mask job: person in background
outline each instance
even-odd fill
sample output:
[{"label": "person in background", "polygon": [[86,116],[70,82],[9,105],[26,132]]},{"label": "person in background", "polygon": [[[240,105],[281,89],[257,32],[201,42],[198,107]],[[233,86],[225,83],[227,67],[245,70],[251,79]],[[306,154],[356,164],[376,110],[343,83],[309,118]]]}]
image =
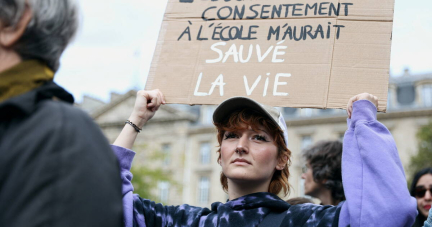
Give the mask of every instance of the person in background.
[{"label": "person in background", "polygon": [[419,227],[423,226],[424,222],[425,222],[432,204],[432,168],[424,168],[416,173],[414,176],[413,181],[410,188],[410,192],[411,196],[415,197],[417,201],[417,205],[418,213],[416,220],[413,227]]},{"label": "person in background", "polygon": [[71,94],[52,81],[59,66],[60,56],[76,32],[78,24],[76,4],[71,0],[0,0],[0,226],[9,227],[56,226],[67,227],[122,226],[122,205],[121,182],[119,175],[119,165],[106,139],[97,126],[88,115],[73,106],[74,100]]},{"label": "person in background", "polygon": [[345,200],[345,196],[342,183],[342,170],[341,166],[342,154],[342,143],[338,141],[320,141],[303,151],[302,155],[306,162],[306,168],[301,176],[305,180],[304,185],[305,194],[320,199],[322,204],[323,205],[336,205]]}]

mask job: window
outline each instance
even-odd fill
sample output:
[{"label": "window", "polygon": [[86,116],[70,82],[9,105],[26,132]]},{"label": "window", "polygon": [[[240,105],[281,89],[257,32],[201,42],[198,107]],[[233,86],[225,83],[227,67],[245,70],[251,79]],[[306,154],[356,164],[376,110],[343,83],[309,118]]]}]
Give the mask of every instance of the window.
[{"label": "window", "polygon": [[209,164],[211,160],[211,147],[209,142],[204,142],[200,144],[200,150],[199,148],[200,154],[200,163],[203,164]]},{"label": "window", "polygon": [[201,116],[201,120],[202,124],[209,125],[213,123],[213,118],[212,120],[213,114],[213,113],[215,110],[216,106],[210,105],[203,105],[201,111],[202,109]]},{"label": "window", "polygon": [[344,136],[345,133],[339,133],[339,141],[342,142],[343,142]]},{"label": "window", "polygon": [[299,185],[298,183],[299,187],[299,197],[303,197],[305,195],[304,188],[305,179],[301,178],[299,180]]},{"label": "window", "polygon": [[405,105],[405,106],[413,104],[413,103],[415,100],[415,89],[413,85],[411,84],[407,85],[400,85],[397,89],[397,97],[398,105]]},{"label": "window", "polygon": [[428,107],[432,106],[432,84],[426,84],[422,86],[422,96],[423,106]]},{"label": "window", "polygon": [[285,107],[284,109],[284,113],[287,115],[295,115],[297,111],[297,108],[295,108]]},{"label": "window", "polygon": [[167,203],[169,195],[169,182],[161,181],[163,182],[158,182],[159,198],[160,202],[165,203]]},{"label": "window", "polygon": [[302,109],[301,110],[300,115],[304,117],[308,117],[312,116],[313,112],[313,109],[309,108],[304,108]]},{"label": "window", "polygon": [[201,205],[207,205],[209,201],[209,196],[210,182],[208,177],[202,176],[204,177],[200,177],[199,181],[198,190],[198,203]]},{"label": "window", "polygon": [[318,112],[320,112],[320,114],[325,115],[329,115],[333,113],[335,111],[332,109],[322,109]]},{"label": "window", "polygon": [[390,89],[388,90],[387,103],[387,107],[388,109],[393,108],[393,99],[394,99],[392,90]]},{"label": "window", "polygon": [[277,106],[273,107],[276,109],[281,113],[284,111],[283,107],[275,107]]},{"label": "window", "polygon": [[162,147],[163,160],[163,164],[167,165],[170,164],[171,146],[170,144],[163,144]]},{"label": "window", "polygon": [[305,195],[304,185],[305,181],[305,179],[300,178],[299,183],[299,197],[305,197],[303,198],[314,199],[311,196]]},{"label": "window", "polygon": [[309,135],[305,136],[303,136],[301,142],[301,148],[302,150],[306,148],[310,145],[312,144],[312,137]]}]

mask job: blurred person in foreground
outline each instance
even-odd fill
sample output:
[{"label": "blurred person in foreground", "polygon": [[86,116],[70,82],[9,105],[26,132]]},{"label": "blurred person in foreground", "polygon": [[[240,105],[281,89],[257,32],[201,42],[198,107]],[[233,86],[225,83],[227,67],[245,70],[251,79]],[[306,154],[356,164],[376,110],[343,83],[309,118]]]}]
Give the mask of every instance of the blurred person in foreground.
[{"label": "blurred person in foreground", "polygon": [[122,222],[121,184],[118,163],[106,139],[91,118],[80,110],[73,107],[74,97],[52,81],[59,66],[59,58],[77,30],[77,5],[71,0],[0,0],[0,226],[10,227],[35,226],[120,226]]},{"label": "blurred person in foreground", "polygon": [[411,196],[415,197],[417,201],[417,205],[418,213],[416,220],[413,227],[422,227],[427,218],[432,204],[432,168],[424,168],[416,173],[414,176],[413,181],[410,188],[410,192]]},{"label": "blurred person in foreground", "polygon": [[301,177],[305,180],[304,184],[305,194],[320,199],[322,205],[336,205],[345,199],[342,181],[342,170],[341,166],[342,154],[342,143],[338,141],[319,141],[311,147],[303,151],[302,154],[306,162],[306,168]]}]

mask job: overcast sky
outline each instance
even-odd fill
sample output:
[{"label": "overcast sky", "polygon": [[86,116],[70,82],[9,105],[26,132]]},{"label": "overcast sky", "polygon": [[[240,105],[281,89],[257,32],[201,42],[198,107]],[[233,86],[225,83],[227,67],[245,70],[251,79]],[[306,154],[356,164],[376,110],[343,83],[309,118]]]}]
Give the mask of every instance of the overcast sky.
[{"label": "overcast sky", "polygon": [[[75,40],[67,49],[61,59],[61,67],[56,76],[55,81],[64,87],[73,94],[77,102],[81,101],[83,95],[88,95],[106,102],[109,101],[110,92],[124,93],[131,89],[143,89],[150,66],[159,31],[166,5],[167,0],[79,0],[81,12],[81,27]],[[432,73],[432,17],[430,13],[432,9],[432,0],[396,0],[393,29],[393,36],[390,71],[391,75],[396,76],[401,75],[406,67],[413,73]]]}]

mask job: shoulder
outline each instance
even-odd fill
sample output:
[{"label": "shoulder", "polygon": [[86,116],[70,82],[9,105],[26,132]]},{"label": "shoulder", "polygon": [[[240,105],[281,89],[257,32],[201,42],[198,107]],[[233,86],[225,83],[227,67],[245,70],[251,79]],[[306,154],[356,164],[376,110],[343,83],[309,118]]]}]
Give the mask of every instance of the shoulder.
[{"label": "shoulder", "polygon": [[45,100],[40,102],[37,109],[31,118],[32,118],[40,122],[39,124],[44,124],[44,127],[55,127],[60,130],[64,132],[76,133],[79,132],[79,133],[75,135],[83,134],[96,133],[101,134],[101,131],[97,125],[89,115],[82,110],[68,103],[60,101],[49,100]]},{"label": "shoulder", "polygon": [[159,203],[146,199],[144,199],[135,194],[134,197],[134,219],[140,224],[144,223],[148,226],[198,226],[206,222],[212,220],[207,220],[208,216],[212,213],[208,208],[197,207],[186,204],[175,206],[164,206],[163,204]]},{"label": "shoulder", "polygon": [[66,120],[68,120],[92,121],[92,120],[89,115],[82,110],[68,103],[61,101],[57,101],[49,99],[50,100],[46,100],[42,101],[38,104],[37,111],[35,111],[34,115],[41,115],[53,117],[66,118]]},{"label": "shoulder", "polygon": [[331,206],[329,205],[325,206],[308,203],[304,204],[293,205],[288,209],[285,217],[283,223],[295,223],[295,226],[318,226],[316,225],[323,226],[337,226],[339,215],[342,205],[342,203],[337,206]]},{"label": "shoulder", "polygon": [[[91,118],[88,114],[68,103],[60,101],[55,101],[50,99],[41,101],[32,115],[30,116],[26,125],[30,125],[34,127],[36,131],[35,133],[39,134],[39,137],[46,137],[45,141],[48,140],[54,142],[61,147],[69,147],[78,150],[102,150],[111,151],[108,141],[96,123]],[[44,139],[39,140],[44,142]]]}]

